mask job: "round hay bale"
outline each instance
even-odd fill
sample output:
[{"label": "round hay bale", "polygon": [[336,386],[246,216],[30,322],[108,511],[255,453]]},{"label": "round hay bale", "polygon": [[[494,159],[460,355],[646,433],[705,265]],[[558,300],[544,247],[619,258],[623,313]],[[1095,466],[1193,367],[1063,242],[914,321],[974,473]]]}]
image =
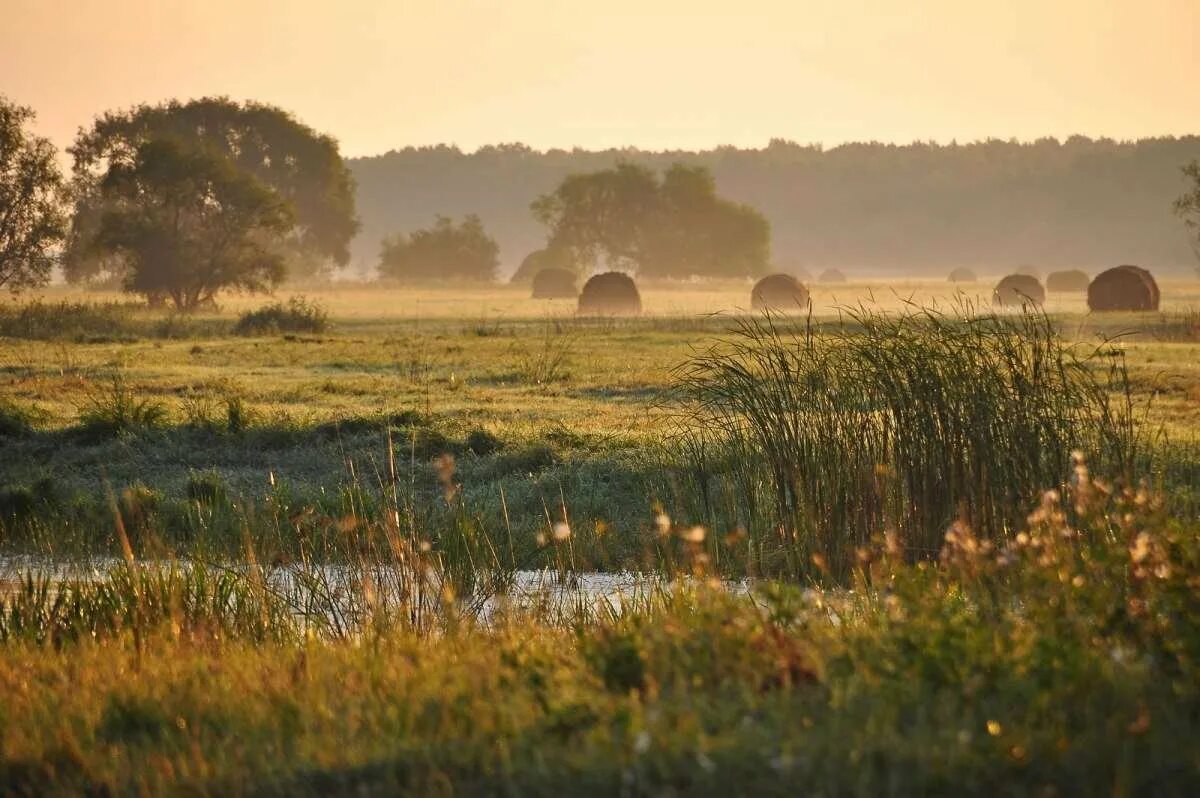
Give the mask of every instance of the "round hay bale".
[{"label": "round hay bale", "polygon": [[995,304],[1003,306],[1042,305],[1045,299],[1045,291],[1037,279],[1028,275],[1014,274],[1005,277],[998,283],[994,290],[993,300]]},{"label": "round hay bale", "polygon": [[1080,270],[1066,270],[1049,273],[1046,280],[1046,290],[1050,292],[1082,292],[1087,290],[1090,283],[1090,277],[1084,272]]},{"label": "round hay bale", "polygon": [[1089,309],[1093,311],[1151,311],[1158,310],[1160,301],[1160,292],[1155,280],[1149,271],[1133,265],[1122,265],[1100,273],[1087,288]]},{"label": "round hay bale", "polygon": [[529,284],[540,271],[547,269],[562,269],[570,271],[576,271],[576,267],[569,252],[564,249],[543,248],[529,253],[524,259],[516,271],[510,279],[510,283],[515,285],[524,284]]},{"label": "round hay bale", "polygon": [[960,267],[953,270],[949,275],[948,280],[953,283],[966,282],[976,282],[978,279],[977,275],[970,269]]},{"label": "round hay bale", "polygon": [[585,284],[578,298],[578,312],[584,314],[611,315],[635,315],[641,312],[641,298],[635,283],[629,276],[621,272],[608,272],[592,276]]},{"label": "round hay bale", "polygon": [[535,299],[574,299],[579,295],[575,273],[567,269],[549,268],[540,271],[533,277],[531,295]]},{"label": "round hay bale", "polygon": [[751,293],[751,307],[755,310],[797,311],[805,309],[808,303],[809,292],[801,282],[791,275],[779,273],[767,276],[758,281],[754,286]]},{"label": "round hay bale", "polygon": [[822,272],[819,278],[820,282],[825,283],[839,283],[846,282],[847,278],[845,274],[839,270],[830,268]]}]

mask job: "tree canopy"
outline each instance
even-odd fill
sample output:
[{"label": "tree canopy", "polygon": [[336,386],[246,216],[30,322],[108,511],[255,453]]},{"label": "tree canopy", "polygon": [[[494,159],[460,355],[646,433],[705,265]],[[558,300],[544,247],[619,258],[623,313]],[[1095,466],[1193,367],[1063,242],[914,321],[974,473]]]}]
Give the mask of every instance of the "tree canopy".
[{"label": "tree canopy", "polygon": [[56,162],[55,148],[48,140],[35,136],[25,129],[35,116],[31,109],[11,103],[0,95],[0,286],[13,292],[47,283],[55,260],[55,250],[66,237],[67,221],[63,208],[64,184]]},{"label": "tree canopy", "polygon": [[432,228],[421,229],[408,234],[398,234],[384,241],[380,257],[379,271],[382,277],[406,281],[439,281],[448,280],[493,281],[497,274],[499,248],[495,240],[487,234],[478,215],[468,214],[458,225],[449,217],[438,215]]},{"label": "tree canopy", "polygon": [[758,275],[766,270],[769,258],[769,226],[764,217],[752,208],[717,197],[715,179],[705,167],[672,164],[659,179],[651,169],[623,161],[610,169],[568,176],[553,192],[540,197],[531,204],[534,215],[550,228],[548,249],[571,252],[577,262],[615,269],[635,271],[642,276],[665,277]]},{"label": "tree canopy", "polygon": [[90,246],[101,255],[119,255],[127,265],[123,279],[125,290],[142,294],[152,302],[168,298],[179,310],[190,310],[212,301],[219,289],[265,290],[279,283],[284,275],[284,257],[278,246],[279,236],[291,228],[294,220],[290,205],[271,189],[214,150],[170,138],[152,138],[139,145],[131,161],[120,161],[110,168],[99,188],[105,209]]},{"label": "tree canopy", "polygon": [[106,174],[115,168],[126,168],[134,161],[141,145],[152,139],[171,138],[225,158],[229,164],[274,191],[293,209],[292,225],[281,233],[290,253],[289,266],[296,271],[312,271],[349,262],[349,243],[359,228],[355,210],[355,182],[339,154],[337,141],[306,126],[282,109],[254,102],[238,103],[225,98],[206,98],[183,103],[175,100],[159,105],[141,105],[127,111],[105,113],[88,130],[82,130],[70,150],[74,159],[73,186],[76,197],[75,215],[66,265],[68,279],[89,279],[107,272],[120,272],[124,264],[97,258],[91,243],[104,212],[102,185]]}]

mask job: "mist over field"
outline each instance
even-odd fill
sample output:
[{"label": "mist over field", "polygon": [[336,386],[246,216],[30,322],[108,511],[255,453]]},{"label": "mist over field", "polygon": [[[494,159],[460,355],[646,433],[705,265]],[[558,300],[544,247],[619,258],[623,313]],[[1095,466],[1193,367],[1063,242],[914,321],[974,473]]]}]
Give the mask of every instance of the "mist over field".
[{"label": "mist over field", "polygon": [[501,272],[511,274],[526,254],[545,245],[545,229],[529,214],[529,204],[572,173],[590,172],[624,160],[662,170],[675,162],[709,167],[723,196],[756,208],[771,222],[772,260],[784,269],[837,267],[861,274],[941,276],[957,265],[997,274],[1026,265],[1044,272],[1061,267],[1093,271],[1118,263],[1144,263],[1167,273],[1191,272],[1196,261],[1186,231],[1171,212],[1171,202],[1186,186],[1178,165],[1200,157],[1200,136],[1118,141],[1077,136],[1064,141],[1046,138],[1029,144],[996,140],[965,144],[849,144],[826,149],[776,139],[763,149],[652,152],[631,148],[604,151],[566,150],[537,151],[518,144],[491,146],[467,153],[451,146],[404,148],[373,157],[347,159],[358,185],[357,206],[363,229],[351,245],[355,264],[374,265],[382,239],[396,230],[428,226],[434,210],[451,216],[476,213],[500,246]]}]

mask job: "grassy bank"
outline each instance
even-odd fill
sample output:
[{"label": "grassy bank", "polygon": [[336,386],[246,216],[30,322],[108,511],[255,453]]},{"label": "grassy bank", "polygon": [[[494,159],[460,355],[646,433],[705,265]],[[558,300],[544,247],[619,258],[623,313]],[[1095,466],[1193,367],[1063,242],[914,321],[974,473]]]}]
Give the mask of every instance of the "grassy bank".
[{"label": "grassy bank", "polygon": [[849,591],[762,584],[747,598],[702,581],[681,583],[619,613],[586,606],[565,614],[513,608],[482,625],[446,609],[432,627],[366,625],[356,636],[264,634],[258,624],[221,626],[195,612],[126,613],[127,621],[54,644],[30,642],[34,625],[0,645],[0,778],[14,794],[168,792],[211,794],[724,794],[1184,794],[1200,787],[1200,760],[1191,733],[1200,718],[1197,527],[1168,518],[1155,498],[1143,493],[1115,493],[1081,468],[1069,495],[1047,494],[1013,543],[997,548],[956,527],[936,563],[908,564],[894,536],[865,547]]}]

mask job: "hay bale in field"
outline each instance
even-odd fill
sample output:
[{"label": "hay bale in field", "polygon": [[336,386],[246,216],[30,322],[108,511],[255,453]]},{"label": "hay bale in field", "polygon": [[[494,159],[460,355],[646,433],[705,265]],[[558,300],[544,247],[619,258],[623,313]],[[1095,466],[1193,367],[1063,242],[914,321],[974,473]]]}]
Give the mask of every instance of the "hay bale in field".
[{"label": "hay bale in field", "polygon": [[1155,280],[1148,270],[1132,265],[1122,265],[1100,273],[1088,287],[1088,307],[1093,311],[1149,311],[1158,310],[1160,301],[1160,291]]},{"label": "hay bale in field", "polygon": [[576,274],[570,270],[557,268],[548,268],[540,271],[533,277],[531,295],[535,299],[575,299],[579,293],[576,281]]},{"label": "hay bale in field", "polygon": [[839,270],[830,268],[822,272],[819,278],[820,282],[825,283],[839,283],[846,282],[847,278],[845,274]]},{"label": "hay bale in field", "polygon": [[641,312],[641,298],[635,283],[629,276],[621,272],[606,272],[592,277],[587,281],[579,295],[578,312],[584,314],[613,315],[635,315]]},{"label": "hay bale in field", "polygon": [[978,279],[977,275],[970,269],[960,267],[953,270],[949,275],[948,280],[953,283],[966,282],[976,282]]},{"label": "hay bale in field", "polygon": [[809,293],[803,284],[790,274],[779,273],[767,276],[758,281],[754,286],[751,293],[751,307],[755,310],[769,309],[783,311],[793,311],[805,309],[808,303]]},{"label": "hay bale in field", "polygon": [[1082,292],[1087,290],[1090,283],[1090,277],[1084,272],[1080,270],[1065,270],[1050,273],[1046,280],[1046,290],[1050,292]]},{"label": "hay bale in field", "polygon": [[993,300],[995,304],[1003,306],[1040,305],[1044,303],[1045,297],[1045,291],[1037,279],[1028,275],[1020,274],[1013,274],[1003,278],[994,289]]}]

